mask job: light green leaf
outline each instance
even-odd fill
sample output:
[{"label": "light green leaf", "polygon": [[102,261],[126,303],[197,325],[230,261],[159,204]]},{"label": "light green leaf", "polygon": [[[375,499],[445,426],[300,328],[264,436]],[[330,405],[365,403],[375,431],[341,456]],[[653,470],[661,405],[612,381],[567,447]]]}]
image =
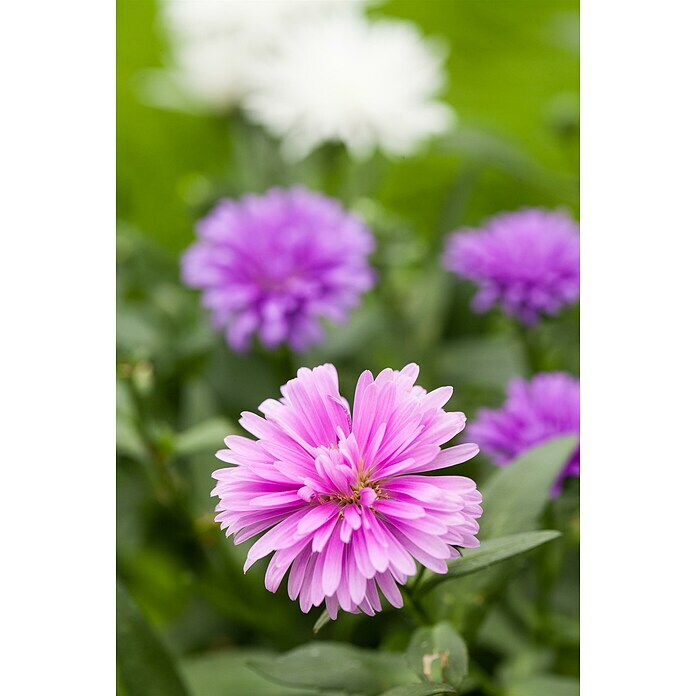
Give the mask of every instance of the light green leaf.
[{"label": "light green leaf", "polygon": [[521,680],[510,684],[504,692],[505,696],[579,696],[580,692],[580,688],[579,681],[573,678],[553,675],[540,675]]},{"label": "light green leaf", "polygon": [[149,453],[147,448],[136,428],[135,424],[123,415],[117,413],[116,432],[116,447],[117,453],[128,456],[138,461],[147,461],[149,457]]},{"label": "light green leaf", "polygon": [[127,455],[134,459],[141,461],[147,460],[149,456],[148,450],[136,426],[137,413],[133,398],[126,383],[123,379],[118,379],[116,383],[116,448],[118,454]]},{"label": "light green leaf", "polygon": [[512,533],[529,530],[534,527],[549,499],[549,489],[559,473],[577,446],[577,438],[573,436],[562,436],[546,442],[530,449],[510,464],[499,469],[481,488],[484,512],[481,521],[480,538],[489,539]]},{"label": "light green leaf", "polygon": [[192,696],[232,696],[237,693],[246,696],[307,696],[320,693],[286,686],[270,682],[249,667],[248,662],[252,659],[273,659],[273,653],[261,650],[227,650],[191,658],[184,661],[182,669]]},{"label": "light green leaf", "polygon": [[510,535],[482,542],[480,547],[475,549],[465,549],[462,557],[448,562],[449,571],[446,575],[431,575],[419,586],[417,591],[419,595],[425,594],[441,583],[480,571],[501,562],[527,552],[560,536],[560,532],[553,530],[544,530]]},{"label": "light green leaf", "polygon": [[458,693],[452,686],[444,683],[438,683],[426,684],[422,683],[420,684],[412,684],[396,687],[385,692],[380,696],[436,696],[452,694]]},{"label": "light green leaf", "polygon": [[117,667],[120,691],[127,696],[187,696],[188,692],[181,679],[172,658],[125,589],[117,582]]},{"label": "light green leaf", "polygon": [[443,346],[438,359],[439,371],[442,381],[447,384],[474,386],[496,389],[502,392],[512,378],[525,372],[526,358],[521,345],[514,336],[502,335],[490,335],[451,341]]},{"label": "light green leaf", "polygon": [[256,659],[249,662],[250,666],[263,676],[273,681],[290,686],[324,690],[333,690],[370,695],[375,695],[395,686],[407,683],[413,679],[407,669],[402,655],[376,652],[338,643],[314,642],[300,647],[273,659]]},{"label": "light green leaf", "polygon": [[185,431],[176,435],[174,445],[174,453],[185,456],[199,453],[208,452],[212,455],[218,450],[224,447],[223,439],[237,430],[230,422],[223,418],[213,418],[193,426]]},{"label": "light green leaf", "polygon": [[447,622],[442,622],[430,627],[424,627],[417,630],[412,637],[406,654],[406,658],[409,665],[423,682],[439,682],[444,681],[452,686],[458,691],[462,689],[468,672],[468,653],[466,645],[455,629]]}]

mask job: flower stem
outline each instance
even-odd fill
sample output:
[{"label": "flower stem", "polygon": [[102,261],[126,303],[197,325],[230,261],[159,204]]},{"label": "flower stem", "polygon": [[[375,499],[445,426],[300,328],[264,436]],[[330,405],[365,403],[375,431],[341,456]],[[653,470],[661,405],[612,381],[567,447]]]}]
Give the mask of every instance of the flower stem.
[{"label": "flower stem", "polygon": [[421,582],[425,571],[425,567],[421,566],[418,571],[413,581],[410,586],[410,592],[412,596],[417,597],[418,595],[417,589]]},{"label": "flower stem", "polygon": [[532,375],[543,370],[543,360],[534,337],[530,328],[519,323],[515,322],[516,332],[522,345],[529,374]]},{"label": "flower stem", "polygon": [[408,599],[408,604],[412,614],[418,624],[426,626],[431,624],[432,622],[420,600],[414,596],[412,589],[405,585],[403,589],[407,599]]}]

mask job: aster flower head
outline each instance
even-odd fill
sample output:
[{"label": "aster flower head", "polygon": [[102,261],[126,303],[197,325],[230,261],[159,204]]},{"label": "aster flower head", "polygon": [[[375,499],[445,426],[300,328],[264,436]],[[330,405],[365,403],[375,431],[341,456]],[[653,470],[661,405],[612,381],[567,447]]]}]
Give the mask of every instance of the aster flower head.
[{"label": "aster flower head", "polygon": [[446,130],[454,119],[451,109],[435,99],[444,84],[443,53],[440,47],[424,40],[415,25],[404,21],[382,20],[371,21],[355,13],[343,13],[335,16],[319,16],[285,33],[274,47],[257,65],[250,79],[251,88],[243,103],[248,115],[282,140],[284,152],[291,158],[301,158],[324,142],[343,142],[354,157],[363,158],[379,148],[387,154],[410,155],[423,140]]},{"label": "aster flower head", "polygon": [[367,261],[374,244],[373,236],[359,218],[343,209],[338,201],[300,187],[288,189],[272,189],[261,195],[248,194],[237,201],[224,199],[197,225],[198,240],[182,256],[182,274],[185,284],[203,290],[203,305],[210,310],[214,327],[224,331],[229,345],[239,352],[247,349],[255,332],[265,347],[272,348],[286,342],[293,350],[301,351],[322,338],[321,317],[340,323],[346,319],[349,310],[358,304],[360,296],[374,284],[374,274]]},{"label": "aster flower head", "polygon": [[273,553],[266,574],[266,588],[275,593],[288,571],[288,595],[306,611],[325,602],[330,615],[335,618],[339,607],[349,612],[372,614],[382,608],[378,589],[390,604],[400,608],[403,601],[398,587],[416,572],[416,560],[438,574],[447,572],[446,560],[460,556],[455,547],[478,547],[476,518],[481,515],[481,497],[473,480],[459,476],[426,476],[422,474],[462,463],[479,452],[475,444],[463,444],[445,449],[440,448],[465,427],[464,413],[442,410],[452,393],[451,386],[429,392],[414,384],[419,370],[413,363],[398,371],[386,369],[375,378],[365,370],[357,383],[352,413],[340,393],[336,368],[328,363],[312,370],[304,368],[281,389],[282,399],[265,401],[259,408],[264,417],[245,411],[239,423],[258,439],[230,435],[217,457],[235,466],[212,473],[218,482],[211,494],[220,497],[216,519],[237,544],[262,534],[249,551],[244,571],[259,559]]},{"label": "aster flower head", "polygon": [[[578,379],[566,373],[538,373],[528,381],[518,377],[508,384],[506,400],[499,410],[481,409],[477,419],[469,428],[470,434],[480,444],[482,451],[490,457],[495,464],[504,465],[531,447],[555,437],[568,434],[580,435],[580,384]],[[557,494],[566,478],[580,476],[580,450],[578,446],[567,462],[552,489],[552,493]]]},{"label": "aster flower head", "polygon": [[361,10],[362,0],[347,2],[336,0],[161,0],[162,27],[169,36],[171,45],[170,76],[181,90],[204,106],[214,110],[225,110],[234,107],[247,92],[249,87],[249,76],[257,62],[272,49],[276,42],[295,25],[303,23],[312,17]]},{"label": "aster flower head", "polygon": [[504,312],[529,325],[536,323],[542,314],[553,315],[563,307],[578,301],[580,286],[580,245],[577,223],[563,212],[538,209],[524,209],[516,212],[500,214],[492,218],[479,230],[463,230],[450,234],[442,262],[446,268],[463,278],[478,284],[479,289],[472,302],[472,308],[478,312],[486,312],[497,302]]}]

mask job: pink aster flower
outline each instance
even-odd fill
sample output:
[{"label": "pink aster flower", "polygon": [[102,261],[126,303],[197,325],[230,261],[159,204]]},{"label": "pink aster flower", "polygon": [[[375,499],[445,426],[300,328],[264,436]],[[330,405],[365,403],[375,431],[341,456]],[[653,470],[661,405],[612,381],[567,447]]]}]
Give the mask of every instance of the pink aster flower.
[{"label": "pink aster flower", "polygon": [[448,238],[443,259],[444,266],[464,279],[472,281],[478,285],[478,291],[472,301],[474,311],[485,312],[498,302],[503,311],[528,325],[536,323],[543,314],[554,315],[564,307],[577,301],[580,289],[580,244],[577,223],[564,212],[530,208],[510,213],[503,213],[493,217],[479,230],[463,230],[451,234]]},{"label": "pink aster flower", "polygon": [[303,613],[325,602],[329,614],[335,619],[339,607],[348,612],[373,614],[381,609],[380,593],[396,608],[404,604],[398,587],[417,571],[416,561],[435,572],[447,573],[447,560],[460,556],[457,547],[477,548],[478,518],[481,514],[481,496],[472,480],[459,476],[429,476],[424,474],[466,461],[478,453],[478,446],[466,443],[442,450],[442,446],[465,428],[465,414],[442,410],[452,393],[451,386],[429,392],[414,384],[420,368],[412,363],[400,371],[385,369],[376,378],[368,371],[363,372],[357,383],[352,416],[347,401],[340,395],[336,367],[328,364],[311,369],[304,368],[281,389],[282,399],[265,401],[259,408],[264,417],[244,412],[239,423],[258,440],[230,435],[217,457],[235,466],[213,472],[218,483],[211,494],[220,497],[216,519],[237,544],[263,533],[249,551],[244,571],[259,559],[273,553],[266,574],[266,589],[275,593],[287,572],[290,599],[298,599]]}]

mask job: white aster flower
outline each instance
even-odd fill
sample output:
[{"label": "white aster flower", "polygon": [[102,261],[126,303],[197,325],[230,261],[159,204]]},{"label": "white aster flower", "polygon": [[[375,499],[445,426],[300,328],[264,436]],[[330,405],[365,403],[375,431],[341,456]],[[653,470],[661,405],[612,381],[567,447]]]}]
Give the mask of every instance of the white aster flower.
[{"label": "white aster flower", "polygon": [[302,157],[324,141],[343,142],[355,157],[364,158],[377,148],[388,154],[401,155],[411,154],[422,140],[445,131],[453,120],[452,110],[435,98],[444,83],[442,46],[424,40],[415,25],[403,21],[381,20],[371,22],[358,14],[344,13],[340,15],[315,17],[284,32],[271,52],[258,63],[251,74],[250,89],[242,104],[249,116],[282,140],[284,152],[294,158]]},{"label": "white aster flower", "polygon": [[340,12],[357,12],[364,4],[364,0],[161,0],[163,26],[171,40],[171,64],[167,77],[179,91],[192,98],[202,106],[218,110],[226,110],[236,105],[248,90],[248,76],[261,56],[268,52],[289,28],[310,18]]}]

